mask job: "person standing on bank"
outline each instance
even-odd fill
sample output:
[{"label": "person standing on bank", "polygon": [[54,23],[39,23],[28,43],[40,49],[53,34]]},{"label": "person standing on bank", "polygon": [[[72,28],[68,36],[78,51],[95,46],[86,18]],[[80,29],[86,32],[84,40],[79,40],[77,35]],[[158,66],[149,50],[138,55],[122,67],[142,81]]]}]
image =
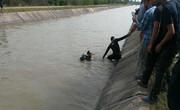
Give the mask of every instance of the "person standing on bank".
[{"label": "person standing on bank", "polygon": [[156,0],[157,4],[156,2],[157,8],[155,9],[154,16],[154,21],[153,32],[150,42],[148,46],[148,55],[146,61],[145,71],[143,73],[142,77],[140,77],[137,81],[140,86],[147,88],[148,84],[148,82],[152,73],[153,70],[156,65],[157,59],[158,61],[158,56],[159,54],[155,52],[155,48],[157,45],[159,36],[161,35],[160,25],[162,16],[162,5],[160,5],[160,0]]},{"label": "person standing on bank", "polygon": [[110,49],[112,49],[113,53],[107,57],[109,60],[115,59],[116,60],[122,59],[121,58],[121,53],[120,48],[118,42],[126,38],[128,36],[126,35],[120,38],[116,38],[116,40],[114,36],[112,36],[110,40],[111,40],[111,42],[107,48],[106,52],[104,53],[103,58],[104,60],[104,58]]},{"label": "person standing on bank", "polygon": [[[140,22],[141,22],[143,18],[144,14],[146,11],[147,8],[149,8],[144,5],[144,0],[142,0],[141,3],[139,10],[137,19],[139,23]],[[142,34],[143,34],[141,30],[140,35],[140,43],[142,40]]]},{"label": "person standing on bank", "polygon": [[134,18],[133,19],[134,22],[136,22],[136,25],[129,31],[128,36],[129,36],[134,32],[136,28],[142,31],[143,32],[142,37],[143,38],[139,49],[138,52],[139,53],[137,67],[138,72],[135,75],[136,80],[140,75],[142,75],[145,69],[146,60],[148,52],[148,46],[152,35],[153,29],[153,19],[154,11],[156,8],[156,6],[152,6],[152,3],[154,3],[150,0],[144,0],[144,5],[149,8],[147,10],[145,13],[143,18],[141,22],[138,22],[138,20]]},{"label": "person standing on bank", "polygon": [[161,26],[160,31],[161,29],[161,34],[162,35],[158,36],[159,41],[160,41],[155,48],[156,53],[159,53],[159,55],[156,68],[156,73],[155,82],[152,90],[149,96],[146,96],[142,97],[142,100],[149,103],[156,103],[158,100],[158,96],[160,92],[164,76],[172,63],[174,57],[177,52],[177,49],[176,40],[178,36],[178,21],[179,23],[178,15],[178,11],[174,2],[169,0],[161,0],[161,4],[163,5],[163,10],[162,15]]},{"label": "person standing on bank", "polygon": [[[168,106],[170,110],[180,110],[180,57],[178,61],[173,68],[172,73],[172,77],[168,88],[168,92],[167,96]],[[180,10],[179,12],[180,8],[180,1],[178,0],[174,0],[171,2],[174,2],[173,5],[174,8],[176,5],[176,10],[177,8],[176,12],[178,15],[178,23],[177,21],[178,29],[176,31],[177,36],[178,36],[176,40],[176,43],[179,51],[180,53]]]},{"label": "person standing on bank", "polygon": [[138,13],[138,15],[137,19],[139,22],[142,21],[144,14],[146,10],[146,8],[144,4],[144,0],[142,0],[141,3]]}]

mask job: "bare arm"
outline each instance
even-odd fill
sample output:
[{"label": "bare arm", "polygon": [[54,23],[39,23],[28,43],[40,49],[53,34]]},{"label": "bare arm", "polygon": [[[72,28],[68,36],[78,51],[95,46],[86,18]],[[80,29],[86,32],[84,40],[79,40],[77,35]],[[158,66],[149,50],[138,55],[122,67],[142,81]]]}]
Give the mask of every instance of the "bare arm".
[{"label": "bare arm", "polygon": [[127,37],[129,36],[127,35],[122,36],[124,37],[117,38],[117,41],[119,41],[123,40]]},{"label": "bare arm", "polygon": [[128,32],[127,37],[129,37],[136,29],[137,28],[135,24],[134,24],[130,31]]}]

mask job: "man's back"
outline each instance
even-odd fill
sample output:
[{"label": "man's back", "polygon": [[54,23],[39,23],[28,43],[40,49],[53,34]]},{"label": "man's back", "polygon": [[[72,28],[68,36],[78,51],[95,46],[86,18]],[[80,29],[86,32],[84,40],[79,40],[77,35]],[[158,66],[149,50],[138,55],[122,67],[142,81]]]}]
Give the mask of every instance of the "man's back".
[{"label": "man's back", "polygon": [[179,26],[178,25],[178,11],[176,7],[176,3],[173,1],[175,0],[167,2],[166,2],[163,7],[162,18],[162,20],[160,30],[160,35],[157,37],[161,40],[160,41],[164,38],[168,31],[167,30],[167,26],[170,24],[174,24],[174,28],[176,33],[175,34],[172,38],[166,45],[175,45],[176,40],[178,35]]},{"label": "man's back", "polygon": [[110,45],[109,45],[113,52],[113,54],[120,54],[120,48],[118,42],[118,40],[116,38],[113,42],[112,41]]}]

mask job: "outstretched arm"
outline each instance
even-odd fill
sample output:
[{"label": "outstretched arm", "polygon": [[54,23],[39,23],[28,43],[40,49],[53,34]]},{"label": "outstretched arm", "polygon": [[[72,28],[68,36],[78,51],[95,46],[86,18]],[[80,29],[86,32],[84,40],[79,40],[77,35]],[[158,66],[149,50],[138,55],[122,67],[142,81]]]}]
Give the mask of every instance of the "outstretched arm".
[{"label": "outstretched arm", "polygon": [[108,52],[110,48],[110,45],[109,45],[106,51],[103,56],[103,59],[105,57]]},{"label": "outstretched arm", "polygon": [[118,40],[116,41],[120,41],[126,38],[127,37],[129,36],[127,35],[124,36],[116,39]]},{"label": "outstretched arm", "polygon": [[133,28],[132,26],[131,31],[130,29],[127,35],[128,38],[136,29],[137,28],[135,24],[133,24]]}]

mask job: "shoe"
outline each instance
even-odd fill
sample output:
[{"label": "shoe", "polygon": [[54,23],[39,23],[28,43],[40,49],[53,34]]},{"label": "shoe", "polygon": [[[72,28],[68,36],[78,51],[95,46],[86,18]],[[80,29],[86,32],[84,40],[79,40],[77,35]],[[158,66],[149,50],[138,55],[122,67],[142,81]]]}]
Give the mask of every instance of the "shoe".
[{"label": "shoe", "polygon": [[141,97],[142,100],[147,103],[150,103],[150,96],[145,96]]},{"label": "shoe", "polygon": [[137,80],[138,85],[142,86],[140,87],[148,88],[148,85],[143,83],[142,80]]},{"label": "shoe", "polygon": [[134,77],[136,80],[142,79],[142,76],[138,74],[135,74]]}]

